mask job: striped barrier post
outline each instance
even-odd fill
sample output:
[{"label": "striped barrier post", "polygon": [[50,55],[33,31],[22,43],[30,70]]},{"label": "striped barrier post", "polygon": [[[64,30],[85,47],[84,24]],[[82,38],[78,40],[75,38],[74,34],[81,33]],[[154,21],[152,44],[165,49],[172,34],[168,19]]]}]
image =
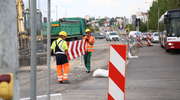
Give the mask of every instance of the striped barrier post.
[{"label": "striped barrier post", "polygon": [[125,45],[121,45],[117,44],[119,45],[111,45],[110,50],[110,54],[109,71],[109,87],[108,96],[108,100],[125,100],[125,74],[126,60],[126,56],[127,46]]},{"label": "striped barrier post", "polygon": [[85,40],[78,40],[74,41],[68,42],[69,49],[68,50],[68,59],[71,60],[75,59],[85,54],[85,50],[86,44]]}]

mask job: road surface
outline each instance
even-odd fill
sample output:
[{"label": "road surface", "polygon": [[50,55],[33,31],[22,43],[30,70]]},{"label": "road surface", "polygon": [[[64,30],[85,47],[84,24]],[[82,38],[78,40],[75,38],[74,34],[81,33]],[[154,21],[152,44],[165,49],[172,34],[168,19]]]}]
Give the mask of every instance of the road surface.
[{"label": "road surface", "polygon": [[[60,93],[68,89],[74,88],[75,87],[79,84],[85,81],[90,77],[92,76],[91,74],[87,74],[85,71],[85,67],[83,66],[84,64],[81,65],[81,61],[79,57],[78,59],[70,61],[71,69],[71,73],[69,74],[70,80],[70,84],[60,84],[57,82],[56,75],[56,67],[54,66],[52,66],[51,75],[51,93]],[[107,65],[109,58],[109,46],[107,45],[108,43],[104,40],[97,40],[95,44],[96,45],[96,49],[92,57],[92,70],[94,70],[98,68],[102,68],[107,69]],[[38,66],[37,75],[37,93],[38,95],[42,95],[47,94],[48,80],[48,70],[46,66],[45,65],[43,66]],[[21,67],[21,69],[19,73],[20,81],[20,93],[22,98],[27,97],[29,97],[30,91],[30,67]]]},{"label": "road surface", "polygon": [[[130,59],[128,66],[126,70],[126,100],[179,100],[180,98],[180,60],[179,62],[180,57],[180,53],[176,52],[168,53],[157,44],[155,46],[149,47],[145,47],[140,49],[139,58],[135,59]],[[70,80],[71,80],[70,84],[59,84],[56,81],[56,76],[54,68],[52,70],[51,93],[62,93],[63,100],[107,100],[108,82],[108,78],[93,78],[92,73],[90,74],[85,73],[84,67],[80,66],[80,59],[71,61],[72,66],[72,70],[70,76]],[[107,64],[109,60],[109,46],[110,42],[106,42],[105,40],[98,40],[96,44],[97,45],[96,50],[93,55],[93,70],[98,68],[102,68],[107,69]],[[47,93],[47,68],[42,67],[38,67],[38,84],[37,82],[38,90],[38,95],[42,95]],[[29,97],[29,70],[24,70],[19,74],[21,78],[21,97]]]},{"label": "road surface", "polygon": [[147,47],[140,49],[139,59],[131,59],[127,69],[127,86],[126,84],[127,90],[127,95],[126,93],[127,100],[179,100],[180,98],[180,53],[176,52],[170,53],[168,53],[158,45],[156,45],[152,47]]},{"label": "road surface", "polygon": [[[160,45],[155,44],[155,46],[151,47],[145,47],[140,49],[139,59],[130,59],[129,64],[126,71],[127,80],[126,83],[126,100],[179,100],[180,98],[180,67],[180,53],[176,52],[170,53],[164,52],[166,51],[158,46]],[[107,100],[108,83],[108,79],[103,79],[91,78],[81,83],[76,87],[72,89],[71,88],[63,92],[63,100]]]}]

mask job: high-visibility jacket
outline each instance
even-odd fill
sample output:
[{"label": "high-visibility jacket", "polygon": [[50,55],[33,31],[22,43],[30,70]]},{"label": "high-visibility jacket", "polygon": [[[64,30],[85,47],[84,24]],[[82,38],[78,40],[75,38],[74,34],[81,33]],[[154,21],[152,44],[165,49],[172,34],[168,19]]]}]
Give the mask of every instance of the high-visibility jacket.
[{"label": "high-visibility jacket", "polygon": [[58,40],[53,41],[52,46],[51,44],[51,48],[55,54],[65,54],[65,51],[68,50],[68,46],[66,41],[61,38],[56,39]]},{"label": "high-visibility jacket", "polygon": [[95,42],[95,38],[92,36],[86,36],[83,38],[86,42],[86,51],[89,52],[93,52],[94,50],[94,46],[93,46]]}]

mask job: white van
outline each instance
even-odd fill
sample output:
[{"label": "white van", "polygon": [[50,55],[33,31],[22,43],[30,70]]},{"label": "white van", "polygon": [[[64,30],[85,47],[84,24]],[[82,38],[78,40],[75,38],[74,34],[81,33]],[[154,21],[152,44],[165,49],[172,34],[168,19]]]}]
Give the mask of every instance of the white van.
[{"label": "white van", "polygon": [[152,42],[159,42],[159,36],[158,32],[154,32],[152,35]]}]

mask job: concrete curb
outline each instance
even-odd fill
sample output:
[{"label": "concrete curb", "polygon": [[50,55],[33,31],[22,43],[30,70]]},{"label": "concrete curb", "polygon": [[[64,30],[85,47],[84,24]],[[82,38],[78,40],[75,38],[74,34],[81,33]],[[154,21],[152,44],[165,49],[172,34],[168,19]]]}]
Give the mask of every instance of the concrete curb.
[{"label": "concrete curb", "polygon": [[[51,94],[50,99],[53,100],[62,100],[62,94],[60,93],[56,94]],[[48,95],[40,95],[42,96],[37,96],[37,100],[48,100]],[[22,100],[32,100],[29,98],[21,98],[23,99],[19,99]]]}]

